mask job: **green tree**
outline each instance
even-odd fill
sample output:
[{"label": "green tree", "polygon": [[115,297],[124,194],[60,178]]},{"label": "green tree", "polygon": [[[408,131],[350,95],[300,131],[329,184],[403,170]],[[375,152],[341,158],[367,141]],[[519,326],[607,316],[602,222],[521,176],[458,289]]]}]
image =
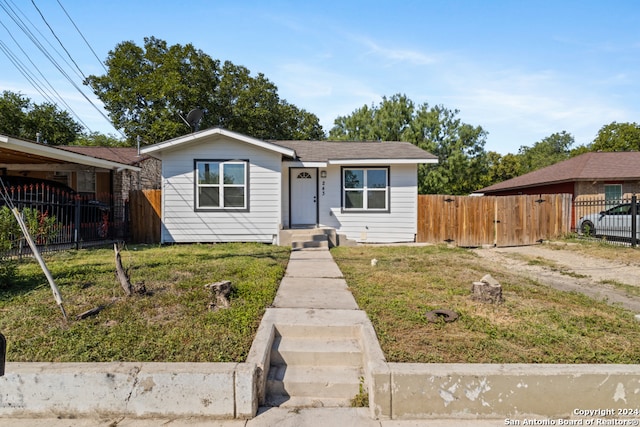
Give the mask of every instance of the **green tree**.
[{"label": "green tree", "polygon": [[441,106],[430,107],[426,102],[416,108],[414,103],[404,95],[397,94],[389,98],[384,97],[379,106],[365,106],[354,111],[351,115],[337,118],[329,136],[333,140],[397,140],[410,142],[437,156],[439,160],[438,165],[419,165],[419,193],[467,194],[481,187],[487,170],[486,154],[484,147],[486,140],[486,133],[480,126],[476,127],[463,123],[457,116],[459,110],[451,110]]},{"label": "green tree", "polygon": [[289,127],[303,122],[310,134],[304,133],[305,139],[315,139],[323,136],[322,129],[316,116],[296,108],[279,99],[276,86],[262,74],[251,76],[249,69],[227,62],[222,65],[191,44],[169,46],[167,42],[153,37],[147,37],[142,48],[131,41],[121,42],[109,53],[106,63],[108,70],[106,75],[88,77],[86,82],[103,102],[115,127],[123,130],[131,146],[139,135],[146,143],[154,143],[188,133],[189,129],[182,119],[193,107],[206,111],[200,125],[201,129],[217,126],[265,139],[290,139],[303,133],[302,129]]},{"label": "green tree", "polygon": [[589,147],[589,151],[640,151],[640,126],[636,123],[621,123],[613,122],[602,127],[599,131],[593,142]]},{"label": "green tree", "polygon": [[98,132],[92,132],[79,135],[76,139],[72,145],[87,146],[119,147],[124,147],[129,145],[127,142],[116,136],[111,134],[106,135]]},{"label": "green tree", "polygon": [[40,133],[40,140],[52,145],[64,145],[72,143],[81,133],[83,127],[71,117],[68,112],[58,109],[55,105],[46,102],[41,104],[32,103],[30,99],[20,94],[4,90],[0,99],[0,133],[31,140],[37,140]]},{"label": "green tree", "polygon": [[519,155],[509,153],[502,155],[493,151],[487,152],[487,168],[488,168],[483,187],[485,187],[514,178],[522,174],[522,169],[521,160]]},{"label": "green tree", "polygon": [[66,111],[60,110],[54,105],[49,103],[34,104],[32,109],[27,113],[25,129],[23,136],[32,140],[37,140],[37,133],[40,133],[40,140],[51,145],[66,145],[71,144],[82,131],[82,126],[74,120],[71,117]]},{"label": "green tree", "polygon": [[571,147],[574,143],[574,137],[569,133],[563,131],[551,135],[537,142],[532,147],[524,146],[520,146],[519,153],[522,168],[521,172],[524,174],[559,162],[568,159],[571,155]]},{"label": "green tree", "polygon": [[25,122],[26,114],[30,107],[31,103],[29,99],[21,94],[8,91],[3,91],[2,95],[0,98],[0,133],[7,135],[19,137],[22,136],[22,133]]}]

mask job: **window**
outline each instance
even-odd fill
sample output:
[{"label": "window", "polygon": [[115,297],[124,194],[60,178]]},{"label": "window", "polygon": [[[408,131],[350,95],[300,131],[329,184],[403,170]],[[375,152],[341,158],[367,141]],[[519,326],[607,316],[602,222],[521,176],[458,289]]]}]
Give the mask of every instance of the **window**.
[{"label": "window", "polygon": [[196,209],[247,209],[247,162],[243,161],[196,161]]},{"label": "window", "polygon": [[388,211],[388,168],[373,168],[359,169],[343,168],[343,210]]},{"label": "window", "polygon": [[604,184],[605,200],[605,206],[608,208],[613,206],[619,204],[622,198],[622,185],[620,184],[608,185]]},{"label": "window", "polygon": [[96,193],[96,176],[95,172],[91,171],[77,171],[77,191],[80,193]]}]

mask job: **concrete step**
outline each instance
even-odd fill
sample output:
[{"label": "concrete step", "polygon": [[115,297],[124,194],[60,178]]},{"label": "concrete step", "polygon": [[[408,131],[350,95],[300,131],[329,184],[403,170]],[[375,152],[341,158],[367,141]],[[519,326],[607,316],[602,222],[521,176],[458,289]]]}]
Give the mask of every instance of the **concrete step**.
[{"label": "concrete step", "polygon": [[360,389],[360,379],[363,374],[360,368],[341,366],[323,366],[319,367],[306,365],[295,366],[279,365],[272,365],[269,370],[266,388],[266,394],[270,400],[287,397],[309,397],[321,400],[325,398],[338,399],[350,399],[357,395]]},{"label": "concrete step", "polygon": [[265,402],[265,406],[285,408],[311,408],[334,407],[351,407],[351,398],[327,398],[307,397],[280,395],[276,395],[272,396],[269,396]]},{"label": "concrete step", "polygon": [[308,239],[302,239],[299,237],[292,241],[291,244],[292,249],[297,250],[295,249],[318,248],[324,248],[329,249],[329,243],[325,235],[320,236],[312,236]]},{"label": "concrete step", "polygon": [[354,240],[349,239],[343,234],[338,234],[337,237],[336,242],[336,246],[341,246],[352,247],[357,246],[357,242]]},{"label": "concrete step", "polygon": [[276,326],[276,337],[299,338],[331,339],[348,338],[358,339],[361,335],[361,327],[357,324],[345,324],[331,325],[295,323],[297,324],[279,323]]},{"label": "concrete step", "polygon": [[279,336],[274,339],[271,355],[271,365],[287,365],[338,366],[361,367],[363,362],[363,357],[361,348],[358,340],[354,338],[326,338],[283,337]]},{"label": "concrete step", "polygon": [[292,229],[280,230],[279,237],[279,244],[282,246],[293,246],[295,250],[307,247],[332,247],[337,246],[337,235],[335,229],[331,228],[310,228],[308,229]]}]

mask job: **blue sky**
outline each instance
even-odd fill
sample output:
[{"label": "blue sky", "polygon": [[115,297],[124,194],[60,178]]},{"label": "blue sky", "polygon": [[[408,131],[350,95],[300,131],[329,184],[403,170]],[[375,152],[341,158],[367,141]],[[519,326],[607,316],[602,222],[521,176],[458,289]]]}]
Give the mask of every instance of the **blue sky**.
[{"label": "blue sky", "polygon": [[[383,97],[402,92],[417,104],[441,105],[459,111],[458,117],[464,122],[487,130],[486,150],[515,154],[521,145],[530,145],[556,132],[566,131],[574,135],[577,145],[590,143],[601,127],[612,122],[640,122],[640,2],[635,0],[531,1],[374,1],[292,1],[192,0],[188,2],[157,0],[33,0],[85,75],[105,72],[62,10],[61,3],[102,60],[120,41],[131,40],[142,46],[144,36],[154,36],[176,45],[190,43],[214,58],[246,66],[254,74],[260,72],[276,84],[283,99],[317,115],[327,133],[336,117],[347,115],[364,105],[378,105]],[[27,63],[12,35],[92,132],[116,133],[112,127],[35,48],[0,7],[0,29],[0,41]],[[38,103],[44,100],[0,50],[0,90],[19,91]],[[16,7],[62,52],[30,0],[0,0],[0,5]],[[86,87],[84,93],[95,99]]]}]

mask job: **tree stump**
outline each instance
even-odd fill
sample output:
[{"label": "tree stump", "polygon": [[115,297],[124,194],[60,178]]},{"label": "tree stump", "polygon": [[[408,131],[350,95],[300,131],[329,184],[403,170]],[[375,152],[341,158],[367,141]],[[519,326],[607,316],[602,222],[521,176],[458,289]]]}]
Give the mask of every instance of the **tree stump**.
[{"label": "tree stump", "polygon": [[502,287],[499,282],[494,279],[491,275],[486,275],[478,282],[473,282],[471,289],[471,295],[472,299],[487,303],[498,304],[503,302]]},{"label": "tree stump", "polygon": [[231,281],[226,280],[204,285],[204,287],[209,290],[215,295],[216,301],[209,304],[209,308],[215,310],[222,308],[228,308],[230,305],[229,296],[231,292],[232,288]]}]

